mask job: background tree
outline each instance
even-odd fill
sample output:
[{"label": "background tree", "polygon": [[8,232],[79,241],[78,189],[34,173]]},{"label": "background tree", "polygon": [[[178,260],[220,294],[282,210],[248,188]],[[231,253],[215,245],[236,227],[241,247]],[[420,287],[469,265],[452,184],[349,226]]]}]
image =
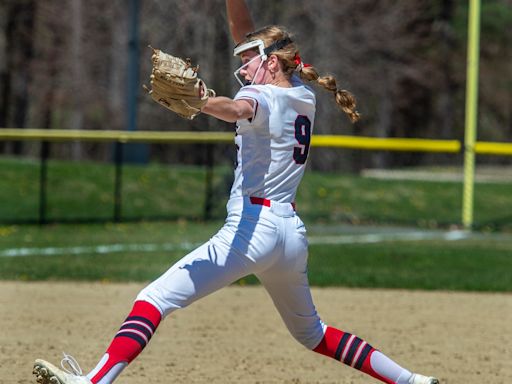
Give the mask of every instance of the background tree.
[{"label": "background tree", "polygon": [[[4,21],[2,26],[4,46],[3,61],[0,65],[0,78],[2,82],[0,86],[0,127],[10,126],[24,128],[27,123],[29,100],[29,86],[32,80],[31,76],[30,65],[34,55],[33,38],[34,31],[35,5],[34,0],[23,0],[21,1],[6,1],[0,12]],[[14,142],[12,148],[6,148],[9,153],[20,154],[22,150],[22,143]]]},{"label": "background tree", "polygon": [[[322,73],[331,72],[338,78],[340,87],[351,90],[357,97],[363,120],[354,126],[336,109],[330,94],[318,89],[318,112],[316,132],[322,134],[348,134],[381,137],[418,137],[452,139],[463,139],[468,3],[462,0],[347,0],[342,2],[335,0],[247,0],[258,26],[274,23],[282,24],[297,36],[304,61],[314,64]],[[0,127],[35,127],[87,129],[126,129],[129,18],[125,1],[75,0],[60,1],[6,0],[0,3]],[[232,95],[238,90],[232,73],[240,64],[232,55],[232,44],[225,19],[224,0],[152,0],[140,2],[140,78],[146,82],[150,71],[150,52],[148,44],[193,60],[201,66],[200,74],[219,94]],[[510,0],[486,0],[482,5],[482,24],[479,140],[512,141],[512,5]],[[310,163],[311,168],[327,170],[358,170],[368,167],[389,167],[448,162],[453,163],[453,156],[369,152],[321,149],[313,152]],[[144,94],[141,87],[139,98],[139,130],[233,130],[233,126],[201,116],[190,122],[165,111]],[[150,154],[154,159],[195,163],[204,161],[204,146],[197,145],[195,150],[153,144]],[[55,155],[73,158],[110,159],[110,147],[83,142],[80,146],[55,146]],[[214,155],[218,161],[233,161],[233,151],[227,146],[218,146]],[[31,152],[18,144],[0,147],[3,153]],[[491,162],[509,160],[482,159]]]}]

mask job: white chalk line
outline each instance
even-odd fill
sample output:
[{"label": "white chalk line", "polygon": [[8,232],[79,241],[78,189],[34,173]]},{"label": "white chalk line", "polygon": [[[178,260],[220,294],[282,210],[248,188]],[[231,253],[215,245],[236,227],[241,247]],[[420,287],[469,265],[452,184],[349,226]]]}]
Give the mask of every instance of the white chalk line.
[{"label": "white chalk line", "polygon": [[[143,252],[148,253],[172,251],[189,251],[198,247],[202,243],[181,242],[183,243],[158,243],[136,244],[110,244],[87,246],[59,247],[33,247],[13,248],[0,250],[0,257],[46,256],[71,255],[96,254],[127,253],[139,253]],[[309,243],[314,244],[336,245],[341,244],[367,244],[385,242],[408,241],[436,240],[445,241],[456,241],[465,239],[470,237],[472,233],[465,231],[433,232],[426,232],[418,231],[416,232],[390,233],[378,234],[345,235],[327,236],[312,236],[308,237]]]},{"label": "white chalk line", "polygon": [[413,241],[432,240],[453,241],[462,240],[470,237],[470,233],[466,231],[434,232],[423,232],[420,231],[416,232],[395,233],[375,234],[350,235],[330,236],[309,237],[309,244],[365,244],[385,242],[396,241]]},{"label": "white chalk line", "polygon": [[13,248],[0,251],[0,257],[40,256],[76,255],[89,254],[133,253],[170,251],[181,250],[187,251],[196,248],[199,244],[186,242],[178,244],[167,243],[151,244],[110,244],[91,246],[57,247],[49,247],[39,248],[35,247],[25,248]]}]

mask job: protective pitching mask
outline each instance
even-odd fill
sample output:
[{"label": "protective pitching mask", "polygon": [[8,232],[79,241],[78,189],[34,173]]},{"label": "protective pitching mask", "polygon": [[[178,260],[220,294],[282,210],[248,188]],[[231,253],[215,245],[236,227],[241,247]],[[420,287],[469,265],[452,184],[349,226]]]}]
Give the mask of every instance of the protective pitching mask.
[{"label": "protective pitching mask", "polygon": [[259,54],[246,63],[239,67],[234,73],[235,78],[241,86],[247,85],[244,80],[243,76],[240,75],[240,71],[248,67],[251,63],[259,58],[262,59],[252,79],[251,85],[253,85],[256,78],[263,64],[267,60],[268,56],[265,52],[263,40],[259,40],[254,40],[235,47],[234,52],[235,57],[248,50],[254,49],[258,50]]},{"label": "protective pitching mask", "polygon": [[251,63],[259,58],[262,59],[252,79],[251,85],[253,85],[256,78],[264,62],[268,59],[269,55],[273,52],[281,49],[292,42],[291,38],[287,38],[280,40],[276,41],[272,44],[266,48],[265,48],[263,40],[258,39],[250,41],[235,47],[234,52],[235,57],[248,50],[252,49],[257,50],[259,54],[253,58],[248,62],[244,64],[235,71],[234,75],[236,79],[241,86],[247,85],[244,80],[243,76],[240,75],[240,71],[248,67]]}]

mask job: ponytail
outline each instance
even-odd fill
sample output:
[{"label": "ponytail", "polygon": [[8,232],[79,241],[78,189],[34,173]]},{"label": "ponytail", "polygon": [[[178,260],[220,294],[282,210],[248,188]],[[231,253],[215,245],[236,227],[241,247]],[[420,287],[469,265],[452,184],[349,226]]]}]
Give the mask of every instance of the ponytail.
[{"label": "ponytail", "polygon": [[336,88],[338,87],[334,76],[328,75],[320,77],[317,71],[313,66],[301,64],[298,69],[301,79],[308,81],[315,81],[326,90],[334,93],[336,103],[344,113],[348,116],[352,123],[356,122],[360,119],[360,115],[356,108],[356,100],[352,93],[346,90]]},{"label": "ponytail", "polygon": [[356,102],[355,98],[349,91],[338,89],[335,78],[330,75],[320,77],[317,71],[313,66],[303,63],[299,55],[299,51],[297,46],[293,41],[292,37],[283,27],[271,25],[247,35],[246,40],[242,43],[260,39],[264,42],[267,48],[279,41],[285,41],[288,43],[276,49],[272,50],[271,54],[277,56],[281,63],[283,72],[288,76],[292,76],[294,72],[298,72],[302,80],[311,81],[315,81],[328,91],[332,92],[335,97],[335,101],[342,111],[347,114],[351,121],[355,122],[359,120],[360,116],[356,109]]}]

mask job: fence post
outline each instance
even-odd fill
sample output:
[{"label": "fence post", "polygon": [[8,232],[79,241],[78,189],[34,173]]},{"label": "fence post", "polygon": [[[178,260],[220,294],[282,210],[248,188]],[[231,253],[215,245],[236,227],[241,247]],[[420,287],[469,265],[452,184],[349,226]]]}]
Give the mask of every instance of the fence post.
[{"label": "fence post", "polygon": [[466,92],[465,129],[464,156],[464,177],[462,211],[462,219],[463,225],[466,230],[471,230],[473,225],[474,193],[475,151],[475,145],[477,133],[478,90],[479,68],[480,10],[480,0],[471,0],[470,4],[468,22],[468,42],[467,65]]},{"label": "fence post", "polygon": [[206,144],[206,166],[205,189],[205,201],[204,212],[203,217],[205,221],[210,220],[212,216],[213,200],[213,184],[214,162],[214,148],[213,144]]},{"label": "fence post", "polygon": [[41,142],[40,159],[40,167],[39,190],[39,225],[43,225],[47,223],[46,215],[47,177],[47,161],[49,154],[49,142],[45,141]]},{"label": "fence post", "polygon": [[115,152],[115,171],[114,194],[114,222],[120,222],[121,218],[122,200],[122,176],[123,154],[123,143],[116,141],[114,150]]}]

